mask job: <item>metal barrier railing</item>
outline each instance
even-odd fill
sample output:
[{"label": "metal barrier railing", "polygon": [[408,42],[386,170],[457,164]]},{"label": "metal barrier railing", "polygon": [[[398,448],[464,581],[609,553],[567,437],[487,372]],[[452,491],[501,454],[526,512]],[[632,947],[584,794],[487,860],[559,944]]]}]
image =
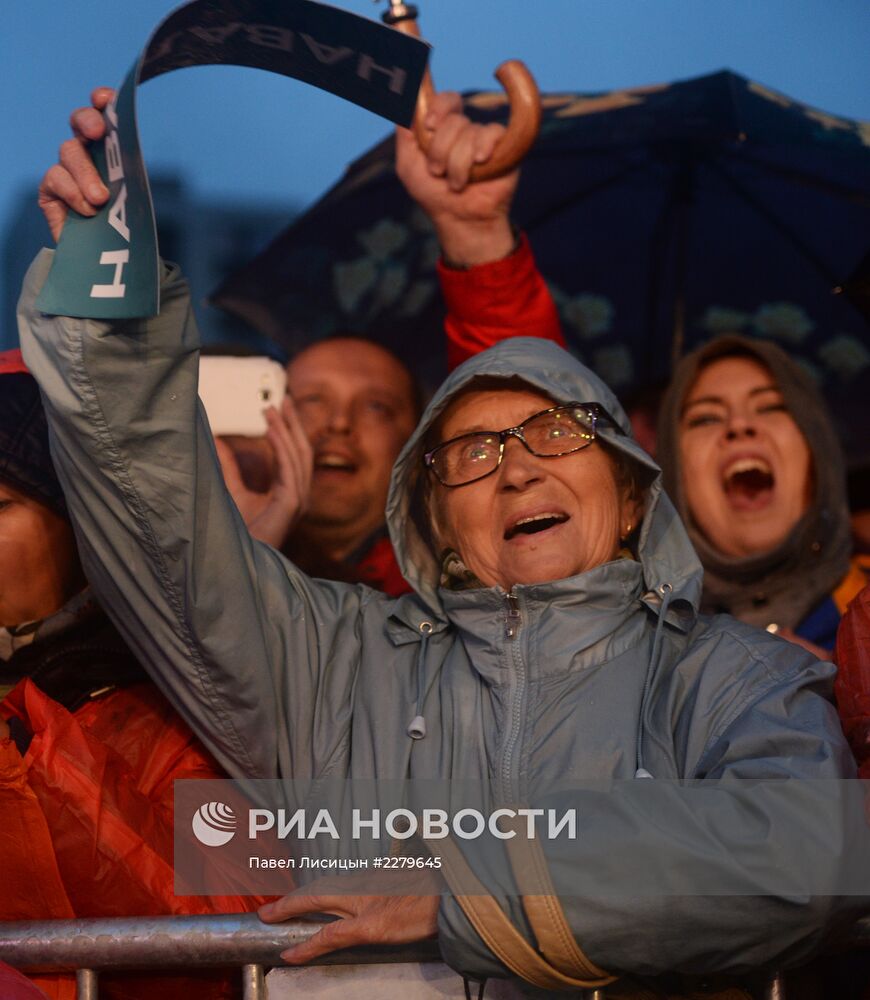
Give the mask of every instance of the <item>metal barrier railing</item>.
[{"label": "metal barrier railing", "polygon": [[[282,966],[280,952],[311,937],[323,924],[311,921],[290,921],[280,924],[264,924],[255,913],[236,914],[130,918],[107,918],[6,922],[0,924],[0,960],[25,972],[76,972],[78,1000],[98,1000],[98,972],[110,970],[241,967],[244,1000],[264,1000],[263,967]],[[369,946],[337,952],[318,960],[318,964],[360,964],[435,961],[441,960],[435,940],[408,946]]]},{"label": "metal barrier railing", "polygon": [[[0,923],[0,960],[25,972],[76,972],[78,1000],[98,1000],[98,980],[100,971],[117,970],[235,967],[241,969],[244,1000],[265,1000],[264,967],[281,966],[280,952],[314,935],[323,924],[312,921],[290,921],[279,924],[264,924],[255,913],[238,914],[129,918],[101,918],[7,922]],[[337,952],[319,959],[315,964],[348,965],[433,962],[441,959],[436,940],[401,946],[368,946]],[[870,917],[857,922],[849,938],[851,947],[870,947]],[[781,976],[772,973],[764,988],[764,1000],[785,1000],[785,986]],[[586,991],[587,1000],[606,1000],[607,992],[601,989]]]}]

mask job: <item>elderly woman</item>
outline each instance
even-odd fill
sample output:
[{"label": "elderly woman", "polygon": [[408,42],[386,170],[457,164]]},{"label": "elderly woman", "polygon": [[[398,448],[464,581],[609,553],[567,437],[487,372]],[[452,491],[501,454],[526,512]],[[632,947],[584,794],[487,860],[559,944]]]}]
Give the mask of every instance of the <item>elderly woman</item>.
[{"label": "elderly woman", "polygon": [[775,344],[736,336],[722,336],[685,357],[678,367],[662,405],[657,456],[663,468],[666,487],[684,520],[704,568],[703,610],[728,612],[743,620],[809,643],[824,658],[833,647],[840,614],[867,580],[857,564],[850,566],[851,541],[842,452],[826,407],[810,377]]},{"label": "elderly woman", "polygon": [[[664,797],[600,794],[570,852],[568,867],[591,874],[663,867],[676,873],[715,868],[741,895],[672,897],[623,894],[595,900],[578,890],[538,913],[532,896],[520,896],[481,865],[479,893],[455,890],[455,868],[442,896],[379,897],[376,872],[362,897],[296,895],[262,911],[269,920],[325,908],[344,916],[287,956],[293,962],[358,942],[415,940],[438,931],[444,957],[458,970],[481,977],[514,973],[544,987],[601,984],[624,972],[736,970],[771,961],[799,961],[817,946],[833,902],[762,890],[763,873],[777,868],[785,842],[811,846],[812,871],[836,884],[848,824],[837,811],[769,801],[760,815],[741,800],[735,777],[842,777],[854,772],[829,696],[832,670],[806,652],[727,617],[700,618],[701,568],[652,461],[632,440],[625,415],[604,383],[555,345],[526,339],[505,343],[461,365],[437,393],[396,464],[387,510],[393,543],[413,593],[394,600],[364,587],[309,579],[272,549],[252,540],[226,493],[196,396],[197,337],[184,283],[175,268],[165,271],[159,318],[112,324],[45,316],[33,304],[50,262],[47,251],[30,269],[19,310],[24,348],[46,396],[58,463],[90,578],[125,636],[171,699],[231,774],[247,777],[409,779],[443,778],[488,781],[501,802],[523,798],[533,786],[621,779],[632,789],[660,789]],[[663,809],[670,778],[722,778],[714,818]],[[545,843],[542,871],[558,847]]]}]

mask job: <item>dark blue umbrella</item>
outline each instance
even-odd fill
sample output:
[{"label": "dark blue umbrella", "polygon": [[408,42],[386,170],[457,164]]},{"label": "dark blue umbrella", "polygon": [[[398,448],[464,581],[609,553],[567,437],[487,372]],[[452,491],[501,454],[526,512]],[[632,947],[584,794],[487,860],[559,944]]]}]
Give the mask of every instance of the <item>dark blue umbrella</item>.
[{"label": "dark blue umbrella", "polygon": [[[545,94],[542,132],[526,161],[514,208],[515,221],[526,231],[557,302],[571,349],[623,394],[666,378],[680,354],[719,332],[736,331],[776,340],[809,368],[826,391],[853,459],[870,458],[870,321],[858,294],[844,294],[870,248],[870,125],[821,112],[725,70],[689,81],[597,95]],[[336,329],[352,329],[380,339],[435,381],[443,371],[442,307],[433,268],[438,249],[430,225],[405,194],[393,171],[393,140],[386,140],[350,166],[342,180],[256,259],[229,278],[212,299],[293,350]],[[504,95],[480,93],[468,96],[468,112],[479,121],[505,120]]]}]

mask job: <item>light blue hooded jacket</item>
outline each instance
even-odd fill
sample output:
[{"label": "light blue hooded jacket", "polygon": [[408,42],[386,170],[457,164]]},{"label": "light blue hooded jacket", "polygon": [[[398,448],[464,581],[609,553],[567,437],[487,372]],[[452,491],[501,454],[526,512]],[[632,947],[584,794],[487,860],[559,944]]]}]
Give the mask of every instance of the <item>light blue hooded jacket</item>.
[{"label": "light blue hooded jacket", "polygon": [[[710,862],[732,873],[742,892],[731,896],[568,895],[561,900],[574,935],[591,961],[617,973],[734,971],[803,959],[817,947],[832,916],[854,904],[824,896],[763,895],[761,872],[776,868],[783,841],[804,843],[815,867],[838,885],[851,820],[815,809],[773,808],[751,821],[733,778],[838,778],[855,774],[830,697],[833,668],[796,647],[727,617],[699,618],[701,567],[650,458],[626,435],[604,428],[601,437],[649,473],[637,560],[619,559],[569,579],[514,588],[511,603],[501,589],[439,590],[437,560],[418,534],[410,509],[425,430],[459,390],[480,375],[518,377],[557,401],[599,401],[630,431],[618,402],[598,378],[554,344],[526,339],[508,341],[465,363],[445,381],[395,465],[387,515],[396,555],[416,593],[394,600],[364,587],[308,579],[272,549],[251,539],[226,492],[197,396],[197,336],[183,280],[170,268],[163,283],[160,317],[112,324],[42,315],[33,305],[51,259],[46,251],[30,268],[18,313],[26,361],[42,386],[52,429],[54,455],[88,574],[102,604],[175,706],[231,775],[254,777],[440,778],[490,780],[498,795],[515,798],[548,783],[624,779],[627,786],[653,785],[634,776],[648,771],[660,786],[682,777],[722,778],[716,824],[624,795],[602,796],[567,857],[553,855],[550,864],[599,875],[658,864],[689,872]],[[506,974],[449,893],[440,911],[440,943],[446,959],[458,971],[479,976]],[[534,944],[520,901],[499,884],[486,884],[515,925]],[[426,737],[412,740],[408,725],[418,714],[425,719]],[[520,624],[506,627],[514,604]]]}]

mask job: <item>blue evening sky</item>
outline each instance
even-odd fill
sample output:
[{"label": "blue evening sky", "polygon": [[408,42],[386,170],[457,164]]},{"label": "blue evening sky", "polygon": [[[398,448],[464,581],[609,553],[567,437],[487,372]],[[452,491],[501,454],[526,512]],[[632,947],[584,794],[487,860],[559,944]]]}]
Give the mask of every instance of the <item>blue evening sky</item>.
[{"label": "blue evening sky", "polygon": [[[728,67],[820,108],[843,116],[870,119],[870,4],[863,0],[478,0],[419,0],[424,35],[434,46],[432,66],[437,87],[459,89],[489,87],[494,66],[507,57],[522,57],[538,78],[542,91],[596,90],[674,80]],[[386,133],[388,124],[366,112],[292,80],[253,70],[220,67],[182,70],[143,85],[139,99],[141,136],[147,165],[182,172],[198,194],[242,199],[259,197],[309,203],[339,177],[345,165]],[[118,83],[154,27],[174,5],[170,0],[29,0],[3,3],[0,31],[0,85],[4,94],[5,141],[0,144],[0,233],[13,204],[55,158],[58,144],[66,136],[68,111],[86,101],[92,85]],[[385,5],[365,0],[341,0],[338,6],[375,18]]]}]

